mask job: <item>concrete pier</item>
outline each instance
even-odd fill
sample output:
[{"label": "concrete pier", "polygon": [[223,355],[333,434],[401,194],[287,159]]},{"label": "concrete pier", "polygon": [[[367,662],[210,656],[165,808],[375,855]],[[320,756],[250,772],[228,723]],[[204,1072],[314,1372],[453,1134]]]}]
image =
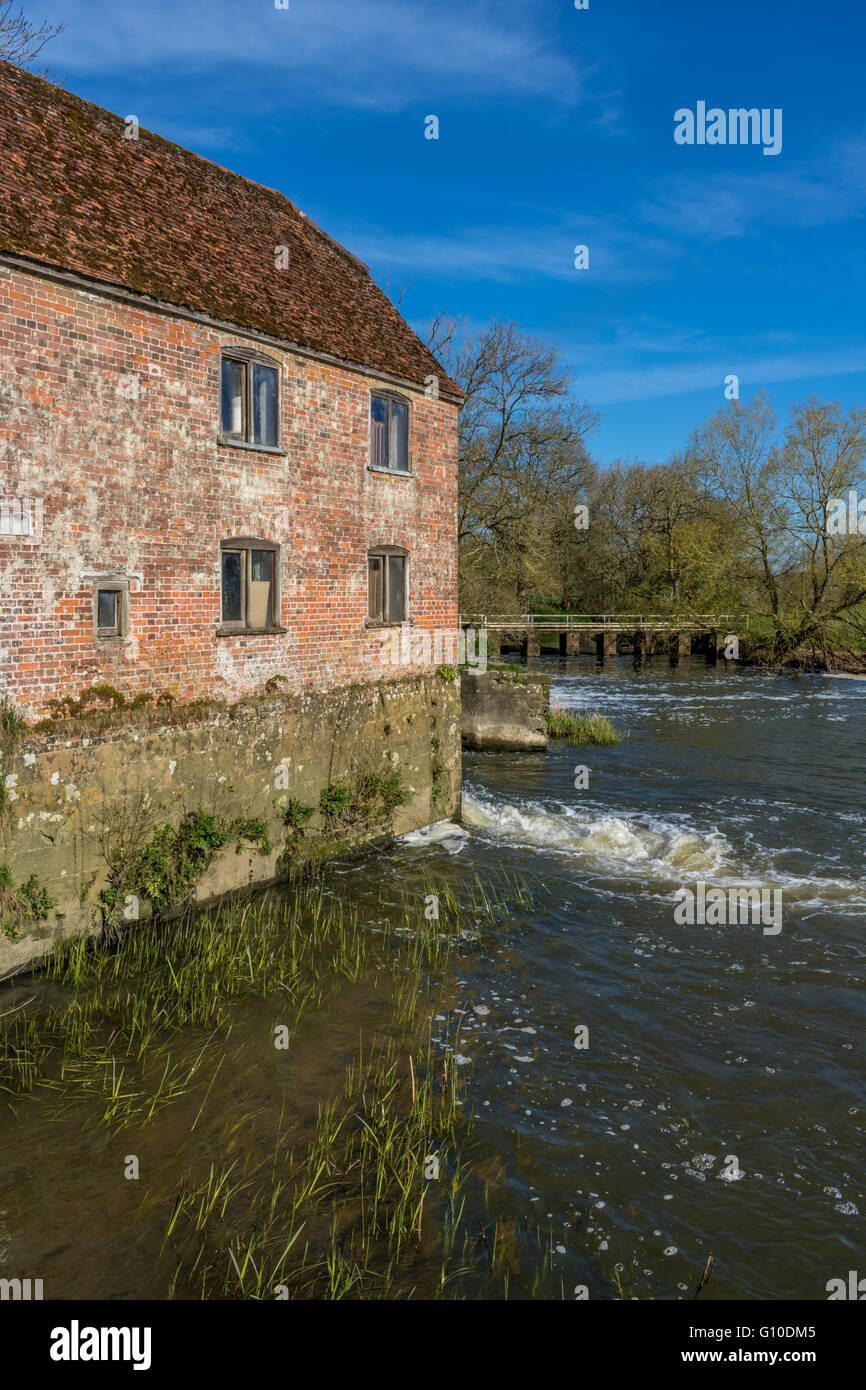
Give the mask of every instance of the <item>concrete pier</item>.
[{"label": "concrete pier", "polygon": [[692,637],[690,633],[675,633],[670,636],[669,649],[669,661],[672,666],[690,661]]},{"label": "concrete pier", "polygon": [[617,634],[613,632],[598,632],[595,637],[596,657],[602,663],[614,660],[617,655]]}]

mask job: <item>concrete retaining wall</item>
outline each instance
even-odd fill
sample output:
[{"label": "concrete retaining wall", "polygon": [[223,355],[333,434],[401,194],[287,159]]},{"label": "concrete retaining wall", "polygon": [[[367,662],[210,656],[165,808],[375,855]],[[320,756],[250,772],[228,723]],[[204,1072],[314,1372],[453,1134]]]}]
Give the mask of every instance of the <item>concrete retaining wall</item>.
[{"label": "concrete retaining wall", "polygon": [[549,707],[551,677],[515,668],[475,673],[468,671],[462,672],[462,734],[464,746],[474,748],[535,749],[547,747],[545,715]]},{"label": "concrete retaining wall", "polygon": [[[456,813],[460,796],[460,689],[435,674],[305,696],[269,695],[205,713],[195,722],[177,723],[183,712],[161,724],[154,712],[136,725],[128,715],[100,734],[24,734],[5,769],[9,802],[0,835],[0,859],[18,886],[34,875],[58,902],[46,921],[11,940],[0,919],[0,974],[35,963],[49,948],[54,935],[98,931],[103,925],[98,895],[110,883],[107,859],[133,824],[147,840],[164,824],[177,826],[187,811],[204,811],[222,820],[260,818],[267,823],[271,853],[246,846],[238,854],[233,843],[220,850],[196,886],[195,898],[202,903],[239,888],[285,879],[310,860],[413,829]],[[410,799],[390,816],[366,821],[327,821],[318,808],[323,788],[355,785],[368,773],[390,776],[399,772]],[[288,834],[279,810],[291,798],[317,809],[298,835]]]}]

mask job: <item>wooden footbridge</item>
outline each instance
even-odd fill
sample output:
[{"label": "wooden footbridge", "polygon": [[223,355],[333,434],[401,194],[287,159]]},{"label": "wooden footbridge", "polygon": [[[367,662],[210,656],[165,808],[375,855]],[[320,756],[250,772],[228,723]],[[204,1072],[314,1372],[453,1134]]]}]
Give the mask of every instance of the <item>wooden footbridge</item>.
[{"label": "wooden footbridge", "polygon": [[638,660],[666,647],[672,664],[689,659],[695,638],[711,662],[723,659],[729,636],[734,635],[743,624],[742,614],[681,615],[632,613],[572,614],[473,614],[459,618],[461,627],[487,631],[489,639],[500,644],[500,650],[519,648],[524,658],[540,656],[543,636],[558,635],[560,655],[593,654],[602,662],[617,657],[621,639]]}]

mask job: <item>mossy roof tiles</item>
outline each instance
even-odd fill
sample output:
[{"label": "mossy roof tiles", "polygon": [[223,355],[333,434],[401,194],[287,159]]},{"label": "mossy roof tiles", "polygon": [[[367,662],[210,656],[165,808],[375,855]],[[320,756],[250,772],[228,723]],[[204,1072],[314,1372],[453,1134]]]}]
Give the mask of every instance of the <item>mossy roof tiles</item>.
[{"label": "mossy roof tiles", "polygon": [[[142,128],[136,140],[124,138],[126,120],[34,76],[0,61],[0,250],[180,307],[421,385],[435,374],[441,394],[459,396],[460,392],[357,259],[321,230],[280,193],[250,181]],[[275,247],[289,248],[288,269],[275,268]]]}]

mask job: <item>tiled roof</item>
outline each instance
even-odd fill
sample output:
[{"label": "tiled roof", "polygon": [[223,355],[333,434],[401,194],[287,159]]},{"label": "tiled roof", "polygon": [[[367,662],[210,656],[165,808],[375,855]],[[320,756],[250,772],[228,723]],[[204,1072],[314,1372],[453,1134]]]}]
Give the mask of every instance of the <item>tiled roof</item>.
[{"label": "tiled roof", "polygon": [[[0,250],[184,308],[416,383],[434,374],[444,395],[461,394],[373,280],[364,265],[308,219],[279,192],[260,186],[142,128],[136,141],[124,138],[125,120],[6,63],[0,64]],[[288,247],[288,269],[275,268],[275,247]]]}]

